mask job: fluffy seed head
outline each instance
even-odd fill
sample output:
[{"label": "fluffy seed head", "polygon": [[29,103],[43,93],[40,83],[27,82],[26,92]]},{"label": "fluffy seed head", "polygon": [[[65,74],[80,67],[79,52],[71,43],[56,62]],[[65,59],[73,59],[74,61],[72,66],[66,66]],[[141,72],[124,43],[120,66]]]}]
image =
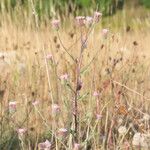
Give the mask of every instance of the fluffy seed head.
[{"label": "fluffy seed head", "polygon": [[119,134],[122,135],[126,133],[127,131],[126,127],[124,126],[120,126],[118,129]]}]

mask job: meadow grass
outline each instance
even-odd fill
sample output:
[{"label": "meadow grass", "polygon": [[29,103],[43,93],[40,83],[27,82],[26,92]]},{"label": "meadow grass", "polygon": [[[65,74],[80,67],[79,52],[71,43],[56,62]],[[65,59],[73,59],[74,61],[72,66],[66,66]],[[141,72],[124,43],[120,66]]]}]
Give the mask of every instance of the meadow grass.
[{"label": "meadow grass", "polygon": [[[100,150],[109,149],[120,149],[124,150],[131,149],[149,149],[150,145],[149,141],[150,137],[150,109],[149,78],[150,72],[149,68],[150,62],[149,63],[150,20],[148,19],[149,13],[142,13],[147,16],[140,18],[139,16],[129,19],[132,9],[129,14],[125,12],[117,14],[110,18],[105,18],[91,29],[85,43],[81,39],[87,38],[86,35],[89,30],[87,27],[79,27],[74,24],[74,18],[71,17],[63,23],[59,31],[53,30],[49,21],[40,24],[38,30],[36,27],[36,16],[31,14],[29,18],[25,16],[21,18],[20,14],[16,15],[15,21],[8,15],[1,14],[0,41],[1,56],[0,59],[0,107],[0,149],[14,150],[21,149],[28,150],[38,149],[39,143],[43,142],[47,139],[51,145],[51,149],[61,150],[84,149]],[[109,28],[109,32],[107,38],[102,35],[102,28]],[[77,111],[74,107],[74,103],[77,103]],[[15,101],[15,105],[9,104]],[[77,120],[73,119],[77,116]]]}]

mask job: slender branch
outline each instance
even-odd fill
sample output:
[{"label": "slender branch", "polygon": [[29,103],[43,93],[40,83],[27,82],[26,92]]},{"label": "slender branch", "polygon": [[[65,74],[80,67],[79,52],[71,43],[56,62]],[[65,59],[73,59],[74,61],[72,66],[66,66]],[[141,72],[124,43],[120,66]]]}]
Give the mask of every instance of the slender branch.
[{"label": "slender branch", "polygon": [[145,96],[138,92],[130,88],[125,85],[118,82],[114,80],[111,80],[112,82],[121,86],[125,88],[129,91],[134,93],[140,96],[146,100],[150,101],[150,98],[145,97]]}]

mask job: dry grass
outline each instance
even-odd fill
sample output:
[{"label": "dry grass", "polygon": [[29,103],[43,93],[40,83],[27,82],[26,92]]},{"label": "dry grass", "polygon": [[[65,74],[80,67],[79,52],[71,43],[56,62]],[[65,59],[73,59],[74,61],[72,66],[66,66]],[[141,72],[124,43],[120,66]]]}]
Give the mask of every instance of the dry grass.
[{"label": "dry grass", "polygon": [[[37,149],[37,144],[47,139],[51,141],[53,149],[72,149],[72,140],[73,136],[72,125],[72,100],[74,97],[74,92],[76,85],[76,64],[68,55],[64,50],[58,38],[57,32],[48,27],[42,26],[38,31],[28,27],[22,28],[4,21],[0,29],[0,50],[8,53],[13,50],[13,56],[5,56],[0,58],[1,71],[0,74],[0,89],[1,111],[0,118],[1,126],[0,149]],[[127,32],[121,31],[111,30],[107,39],[103,39],[101,35],[101,24],[97,25],[88,38],[87,47],[84,51],[81,67],[81,78],[83,85],[78,96],[78,114],[79,118],[78,127],[78,141],[81,145],[81,149],[91,149],[95,150],[112,149],[133,149],[132,141],[134,134],[138,132],[149,136],[150,132],[149,126],[150,120],[142,119],[146,114],[150,115],[150,93],[149,95],[150,86],[149,51],[150,31],[149,27],[150,21],[145,19],[144,23],[141,22],[135,27],[131,25],[131,30]],[[80,53],[80,48],[81,42],[76,40],[80,37],[80,30],[70,25],[67,29],[63,28],[59,31],[60,37],[65,47],[69,48],[69,52],[76,60]],[[9,101],[17,101],[17,110],[13,113],[9,113],[8,108]],[[51,106],[56,103],[60,106],[60,111],[55,117],[52,113]],[[27,131],[23,138],[19,139],[16,129],[25,127]],[[59,128],[66,128],[68,132],[66,137],[62,138],[57,134]],[[119,135],[118,130],[120,126],[125,126],[128,131],[123,135]],[[68,81],[61,81],[59,77],[66,73],[69,75]],[[48,54],[52,54],[53,58],[52,60],[45,59]],[[98,97],[93,96],[94,90],[100,93]],[[134,30],[138,25],[142,26],[141,30]],[[141,145],[134,148],[149,149]],[[35,107],[32,103],[35,100],[39,102]],[[96,119],[97,114],[101,115],[101,119]],[[143,28],[143,23],[148,25]],[[83,29],[83,32],[86,33],[87,29]],[[70,49],[71,43],[75,43]]]}]

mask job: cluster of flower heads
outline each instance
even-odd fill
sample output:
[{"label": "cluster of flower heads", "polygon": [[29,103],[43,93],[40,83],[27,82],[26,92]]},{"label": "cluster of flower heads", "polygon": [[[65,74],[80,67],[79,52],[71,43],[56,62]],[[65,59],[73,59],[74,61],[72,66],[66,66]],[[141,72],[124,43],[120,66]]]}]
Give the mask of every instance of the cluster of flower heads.
[{"label": "cluster of flower heads", "polygon": [[[102,13],[98,12],[94,12],[94,13],[93,17],[89,16],[85,17],[86,16],[77,16],[76,19],[76,24],[81,27],[86,25],[86,26],[90,27],[93,25],[91,24],[98,23],[99,22],[102,16]],[[59,30],[60,26],[60,20],[59,19],[55,19],[53,20],[52,21],[52,25],[53,29],[58,30]]]},{"label": "cluster of flower heads", "polygon": [[82,26],[81,27],[86,25],[87,27],[91,27],[94,23],[98,23],[102,17],[102,13],[98,12],[95,12],[93,16],[94,17],[88,16],[87,17],[81,16],[77,16],[76,19],[76,23],[78,26]]}]

